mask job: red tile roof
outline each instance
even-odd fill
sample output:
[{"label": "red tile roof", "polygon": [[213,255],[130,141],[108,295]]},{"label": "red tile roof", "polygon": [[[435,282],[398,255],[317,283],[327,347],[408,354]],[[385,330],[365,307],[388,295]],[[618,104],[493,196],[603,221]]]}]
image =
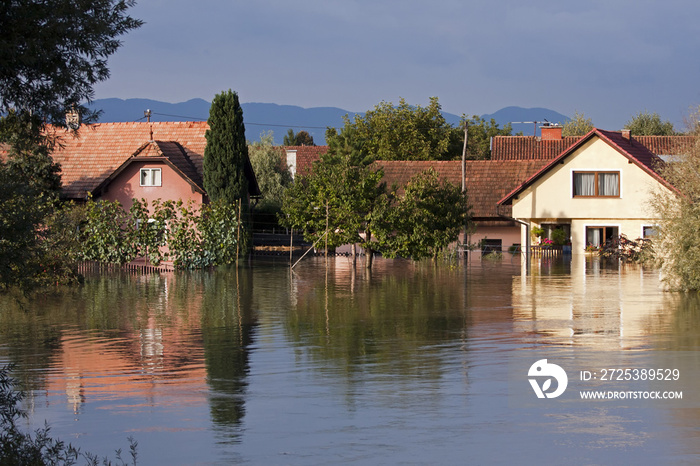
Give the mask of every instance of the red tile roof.
[{"label": "red tile roof", "polygon": [[[475,220],[489,220],[500,219],[497,210],[497,202],[515,186],[519,185],[547,162],[542,160],[523,160],[501,161],[480,160],[466,162],[466,185],[469,202],[472,206],[472,215]],[[461,188],[461,161],[379,161],[376,163],[384,169],[384,179],[390,189],[393,183],[400,188],[406,185],[411,177],[432,167],[437,172],[440,179],[444,179]],[[509,208],[501,208],[501,214],[509,215]]]},{"label": "red tile roof", "polygon": [[658,168],[664,163],[661,159],[640,142],[632,138],[628,139],[622,135],[622,132],[607,131],[594,128],[586,135],[580,138],[575,144],[571,146],[555,158],[549,161],[539,170],[497,202],[500,205],[510,205],[516,196],[530,186],[553,167],[570,155],[588,141],[594,137],[598,137],[607,143],[630,161],[636,165],[670,189],[676,189],[659,175]]},{"label": "red tile roof", "polygon": [[[73,199],[81,199],[101,185],[132,156],[141,154],[142,150],[154,151],[167,159],[198,186],[202,186],[203,160],[206,143],[205,133],[208,128],[208,122],[131,122],[127,123],[106,123],[81,126],[76,136],[67,130],[50,128],[59,138],[61,147],[52,154],[55,161],[62,165],[63,196]],[[246,167],[246,174],[251,182],[250,195],[260,194],[249,161]],[[152,146],[147,146],[151,140],[158,141]]]},{"label": "red tile roof", "polygon": [[284,146],[285,151],[292,150],[296,151],[296,172],[302,175],[306,175],[311,172],[312,163],[320,159],[321,155],[325,154],[328,150],[328,146]]},{"label": "red tile roof", "polygon": [[[554,159],[567,149],[580,140],[582,137],[564,137],[560,139],[544,140],[530,136],[497,136],[493,138],[491,156],[493,160],[519,160]],[[693,143],[693,137],[684,135],[676,136],[633,136],[631,137],[656,155],[678,155],[686,152]]]}]

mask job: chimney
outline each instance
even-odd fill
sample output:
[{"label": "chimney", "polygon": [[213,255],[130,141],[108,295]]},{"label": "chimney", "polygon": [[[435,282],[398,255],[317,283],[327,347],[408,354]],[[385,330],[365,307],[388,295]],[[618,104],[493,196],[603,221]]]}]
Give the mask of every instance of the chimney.
[{"label": "chimney", "polygon": [[631,136],[632,138],[631,132],[632,131],[628,129],[624,129],[620,131],[623,138],[629,141],[631,141]]},{"label": "chimney", "polygon": [[544,125],[540,127],[541,131],[541,140],[562,140],[562,126],[555,124],[551,124],[549,125]]}]

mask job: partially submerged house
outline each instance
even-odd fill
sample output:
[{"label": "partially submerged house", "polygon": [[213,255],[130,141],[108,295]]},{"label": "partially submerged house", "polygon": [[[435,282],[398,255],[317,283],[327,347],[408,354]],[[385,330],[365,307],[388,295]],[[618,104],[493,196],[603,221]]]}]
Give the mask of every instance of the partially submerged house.
[{"label": "partially submerged house", "polygon": [[[85,201],[89,195],[94,198],[120,202],[128,210],[133,198],[144,199],[150,202],[156,199],[191,201],[197,206],[209,202],[203,184],[203,161],[206,142],[205,134],[208,127],[207,122],[132,122],[82,125],[75,135],[71,131],[56,130],[56,134],[60,139],[60,147],[51,154],[55,161],[62,165],[62,197],[68,200]],[[249,182],[249,197],[259,196],[260,192],[249,159],[245,165],[245,174]]]},{"label": "partially submerged house", "polygon": [[673,187],[663,179],[658,170],[663,161],[641,142],[632,137],[629,131],[616,132],[593,129],[553,159],[501,199],[497,204],[503,208],[510,208],[512,218],[520,224],[520,241],[522,245],[530,244],[532,227],[539,227],[545,230],[564,229],[571,238],[572,253],[584,252],[587,246],[597,247],[607,240],[623,235],[633,239],[653,235],[657,216],[651,209],[650,203],[653,193],[674,191]]}]

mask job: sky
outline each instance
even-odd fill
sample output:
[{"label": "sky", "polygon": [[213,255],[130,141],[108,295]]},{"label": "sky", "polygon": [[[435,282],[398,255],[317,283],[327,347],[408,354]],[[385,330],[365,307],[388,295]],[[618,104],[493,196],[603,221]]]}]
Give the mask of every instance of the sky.
[{"label": "sky", "polygon": [[581,113],[601,129],[618,130],[638,112],[656,112],[681,130],[688,115],[700,105],[700,2],[689,0],[524,1],[520,0],[341,0],[140,0],[129,12],[146,23],[122,38],[123,45],[110,59],[111,78],[95,87],[95,98],[145,98],[174,103],[200,98],[211,101],[217,93],[232,88],[243,102],[260,102],[305,107],[336,107],[355,112],[367,111],[382,101],[397,103],[402,97],[410,104],[426,106],[431,96],[437,96],[444,111],[459,115],[488,114],[508,106],[548,108],[569,116]]}]

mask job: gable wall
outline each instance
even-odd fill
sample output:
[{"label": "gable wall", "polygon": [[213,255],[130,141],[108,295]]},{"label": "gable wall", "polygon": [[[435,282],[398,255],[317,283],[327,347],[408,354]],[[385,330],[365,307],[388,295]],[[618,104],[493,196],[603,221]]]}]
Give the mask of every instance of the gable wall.
[{"label": "gable wall", "polygon": [[[517,218],[548,219],[640,219],[654,217],[649,205],[651,193],[654,189],[666,189],[655,179],[599,138],[593,138],[551,170],[521,194],[513,203],[513,216]],[[586,170],[620,171],[620,198],[573,198],[573,172]]]},{"label": "gable wall", "polygon": [[[127,211],[131,207],[133,198],[145,198],[151,205],[153,200],[160,199],[164,201],[169,200],[181,200],[186,203],[190,200],[194,201],[197,206],[202,204],[203,200],[202,194],[193,191],[191,186],[175,171],[171,167],[160,161],[144,162],[132,162],[109,184],[106,191],[101,194],[100,199],[112,201],[118,200]],[[140,186],[140,168],[161,168],[162,185],[158,187]]]}]

